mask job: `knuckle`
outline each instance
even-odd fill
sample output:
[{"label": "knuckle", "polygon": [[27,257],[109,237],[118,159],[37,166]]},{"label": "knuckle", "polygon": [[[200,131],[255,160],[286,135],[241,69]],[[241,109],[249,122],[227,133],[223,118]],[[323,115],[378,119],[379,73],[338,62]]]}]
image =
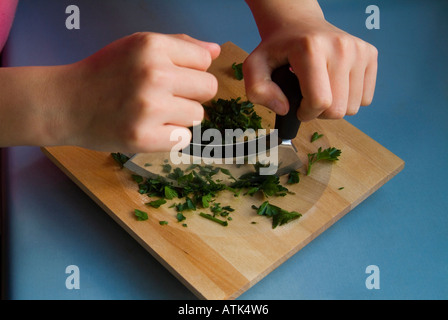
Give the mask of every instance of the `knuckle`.
[{"label": "knuckle", "polygon": [[184,33],[180,33],[173,35],[178,38],[183,40],[190,41],[193,39],[192,37]]},{"label": "knuckle", "polygon": [[369,46],[371,53],[372,56],[375,60],[378,59],[378,50],[375,46],[371,45],[369,45]]},{"label": "knuckle", "polygon": [[323,43],[323,40],[321,36],[315,34],[311,34],[302,37],[297,40],[297,46],[299,47],[299,51],[300,51],[306,54],[314,54],[315,52],[319,52],[322,47]]},{"label": "knuckle", "polygon": [[351,36],[345,35],[339,35],[335,37],[334,42],[334,47],[337,53],[341,54],[339,55],[344,55],[351,51],[354,47],[354,42]]}]

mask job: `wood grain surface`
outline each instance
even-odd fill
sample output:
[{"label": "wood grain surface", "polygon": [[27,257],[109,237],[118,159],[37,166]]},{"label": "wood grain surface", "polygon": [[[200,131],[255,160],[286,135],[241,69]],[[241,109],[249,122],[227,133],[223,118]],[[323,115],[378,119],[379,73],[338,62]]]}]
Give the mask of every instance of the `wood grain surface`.
[{"label": "wood grain surface", "polygon": [[[144,205],[152,199],[139,193],[137,185],[131,178],[131,172],[126,169],[120,169],[109,153],[98,152],[69,146],[41,148],[43,152],[90,197],[152,255],[193,292],[199,299],[235,299],[333,224],[399,172],[404,166],[404,161],[344,120],[315,120],[303,123],[295,140],[299,156],[304,164],[300,171],[300,183],[293,185],[286,185],[286,177],[281,177],[281,182],[293,193],[283,197],[269,197],[270,202],[287,210],[300,212],[302,217],[287,224],[273,229],[271,219],[257,215],[251,205],[260,205],[265,199],[260,195],[234,197],[233,192],[223,191],[216,201],[224,205],[230,205],[236,209],[227,228],[201,217],[195,211],[185,212],[187,228],[176,220],[176,212],[168,203],[157,209]],[[222,54],[209,69],[219,79],[219,91],[216,97],[227,99],[241,97],[245,99],[244,82],[235,79],[230,65],[244,61],[248,53],[231,43],[222,45]],[[306,177],[307,153],[316,152],[319,147],[335,147],[343,151],[338,161],[333,163],[323,161],[315,164],[310,175]],[[263,118],[263,126],[267,128],[273,125],[274,114],[262,106],[257,105],[256,110]],[[133,209],[139,209],[148,213],[149,219],[145,221],[137,221]],[[325,135],[311,144],[310,139],[314,131]],[[168,225],[160,225],[159,221],[167,221]]]}]

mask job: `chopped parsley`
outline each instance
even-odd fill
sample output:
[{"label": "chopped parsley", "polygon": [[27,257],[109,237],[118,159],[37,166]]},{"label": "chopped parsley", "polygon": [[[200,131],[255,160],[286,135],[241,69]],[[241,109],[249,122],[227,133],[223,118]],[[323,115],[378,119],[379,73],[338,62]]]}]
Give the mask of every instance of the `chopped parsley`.
[{"label": "chopped parsley", "polygon": [[322,160],[333,161],[337,161],[341,153],[341,150],[334,148],[336,147],[331,147],[324,150],[320,147],[316,153],[309,153],[308,156],[308,162],[307,175],[309,175],[311,171],[312,165],[317,162]]},{"label": "chopped parsley", "polygon": [[[220,192],[227,191],[233,192],[234,196],[246,195],[253,196],[258,194],[264,197],[272,197],[285,196],[292,193],[280,183],[280,177],[273,175],[261,175],[259,170],[262,165],[258,163],[254,165],[254,171],[244,174],[236,179],[228,169],[207,165],[192,164],[185,170],[171,165],[166,158],[161,168],[166,177],[146,178],[133,174],[132,178],[138,185],[138,192],[152,198],[159,198],[145,204],[156,209],[165,204],[170,200],[174,200],[169,208],[175,208],[177,221],[186,227],[184,212],[205,209],[211,213],[200,212],[199,215],[223,226],[227,226],[235,209],[228,205],[223,205],[216,200]],[[210,128],[218,129],[221,133],[225,134],[225,129],[261,129],[261,117],[255,112],[253,104],[249,101],[241,101],[241,98],[227,100],[221,99],[212,102],[209,106],[203,106],[207,114],[207,119],[203,120],[201,127],[202,132]],[[288,222],[301,217],[300,213],[294,211],[290,212],[265,201],[259,207],[251,206],[260,215],[272,218],[272,228],[283,225]],[[337,161],[342,151],[333,147],[323,150],[319,148],[317,152],[308,154],[308,166],[306,175],[310,174],[313,164],[322,160]],[[299,171],[294,170],[289,173],[286,184],[290,185],[300,183]],[[119,153],[112,153],[113,158],[122,169],[124,164],[129,159],[126,155]],[[135,209],[134,214],[137,220],[148,220],[148,213]],[[324,135],[314,132],[311,138],[312,143]],[[234,63],[232,67],[235,71],[235,77],[242,65]],[[215,178],[220,173],[226,175],[224,179]],[[159,221],[160,225],[166,225],[168,221]],[[177,181],[175,186],[170,179]],[[151,166],[148,162],[145,166]],[[242,75],[242,70],[238,77]]]},{"label": "chopped parsley", "polygon": [[290,221],[297,219],[301,217],[300,213],[294,211],[290,212],[279,207],[271,204],[266,200],[260,207],[252,206],[252,208],[256,209],[258,215],[263,215],[272,218],[272,228],[274,229],[278,226],[284,225]]},{"label": "chopped parsley", "polygon": [[159,208],[159,207],[167,202],[165,199],[161,198],[147,203],[146,204],[154,208]]},{"label": "chopped parsley", "polygon": [[223,220],[218,219],[213,216],[212,215],[201,212],[199,214],[200,216],[210,220],[219,224],[223,226],[227,226],[228,224],[228,222]]},{"label": "chopped parsley", "polygon": [[313,142],[321,138],[322,136],[323,138],[323,134],[319,134],[318,132],[314,132],[311,138],[310,142]]},{"label": "chopped parsley", "polygon": [[124,163],[128,161],[129,159],[129,157],[121,153],[111,153],[112,158],[119,164],[120,168],[123,168]]},{"label": "chopped parsley", "polygon": [[134,212],[135,217],[136,215],[137,220],[142,221],[144,221],[148,219],[148,214],[145,212],[138,209],[135,209]]},{"label": "chopped parsley", "polygon": [[288,176],[288,179],[287,183],[290,184],[294,184],[299,183],[300,179],[299,176],[299,172],[295,170],[294,170],[290,172]]},{"label": "chopped parsley", "polygon": [[236,64],[238,63],[234,62],[232,65],[232,70],[233,68],[235,78],[238,80],[242,80],[243,78],[243,73],[242,69],[243,63]]},{"label": "chopped parsley", "polygon": [[203,106],[207,115],[208,119],[204,119],[201,124],[201,131],[203,132],[209,128],[218,129],[224,136],[225,132],[225,129],[241,129],[244,131],[248,129],[259,130],[257,129],[262,129],[261,122],[262,118],[255,112],[253,103],[249,101],[241,101],[241,98],[227,100],[223,99],[213,100],[210,106]]}]

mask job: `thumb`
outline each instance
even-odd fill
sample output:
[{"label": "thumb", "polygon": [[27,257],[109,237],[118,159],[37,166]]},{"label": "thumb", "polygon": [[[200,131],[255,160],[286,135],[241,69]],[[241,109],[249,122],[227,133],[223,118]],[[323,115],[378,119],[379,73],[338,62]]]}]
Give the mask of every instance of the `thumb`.
[{"label": "thumb", "polygon": [[253,103],[263,105],[280,115],[285,115],[289,109],[289,104],[287,99],[280,88],[271,80],[271,75],[274,68],[271,68],[265,60],[255,55],[251,55],[245,60],[243,66],[243,71],[247,98]]}]

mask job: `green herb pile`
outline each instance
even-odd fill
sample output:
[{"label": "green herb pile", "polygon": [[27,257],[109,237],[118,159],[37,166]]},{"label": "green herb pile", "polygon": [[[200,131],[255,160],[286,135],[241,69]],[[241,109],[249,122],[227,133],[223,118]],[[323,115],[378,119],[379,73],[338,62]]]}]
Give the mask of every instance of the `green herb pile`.
[{"label": "green herb pile", "polygon": [[[138,192],[156,200],[148,201],[146,205],[157,209],[169,201],[174,202],[169,206],[176,211],[177,221],[186,227],[184,211],[200,211],[199,216],[224,226],[228,226],[228,221],[232,220],[231,213],[235,210],[229,205],[222,205],[216,200],[220,192],[227,191],[233,193],[235,197],[244,196],[252,196],[260,192],[264,197],[281,197],[291,193],[286,186],[280,184],[280,178],[274,175],[260,175],[261,164],[254,164],[254,171],[235,178],[228,169],[213,166],[193,164],[186,169],[173,168],[166,159],[162,170],[166,177],[146,178],[136,175],[132,175],[133,180],[138,184]],[[204,106],[209,119],[203,121],[201,129],[215,128],[222,132],[226,129],[261,129],[261,117],[257,115],[251,102],[247,101],[242,102],[238,99],[212,101],[212,106]],[[294,211],[290,212],[265,201],[259,207],[253,206],[257,214],[272,218],[272,229],[302,217],[300,213]],[[308,154],[308,166],[306,174],[310,175],[313,164],[321,160],[337,161],[342,151],[333,147],[324,150],[320,147],[317,152]],[[287,185],[300,183],[299,171],[291,171],[288,176]],[[113,158],[123,169],[123,164],[130,158],[120,153],[112,153]],[[148,214],[135,208],[134,213],[137,220],[148,220]],[[316,132],[311,136],[310,143],[320,139],[323,135]],[[226,176],[226,180],[217,178],[219,172]],[[168,221],[160,221],[160,225],[167,225]]]},{"label": "green herb pile", "polygon": [[[166,177],[148,178],[133,174],[132,178],[138,185],[138,192],[157,199],[146,203],[150,207],[157,208],[166,204],[168,199],[174,202],[170,207],[175,209],[177,213],[176,217],[179,223],[187,219],[183,214],[186,211],[207,210],[211,213],[199,212],[200,216],[225,226],[233,219],[230,215],[235,209],[228,205],[221,205],[216,199],[220,192],[226,190],[233,193],[236,198],[242,194],[252,196],[259,192],[266,197],[273,196],[284,196],[290,191],[280,184],[280,179],[274,175],[259,175],[260,164],[254,165],[254,171],[243,175],[238,180],[226,169],[209,165],[200,166],[194,163],[185,170],[178,168],[173,169],[165,164],[163,170],[166,174]],[[282,210],[266,212],[259,211],[258,214],[273,217],[273,228],[284,223],[299,217],[299,213]],[[298,171],[292,171],[288,178],[288,184],[299,183]],[[122,167],[127,158],[120,154],[115,153],[111,155]],[[134,212],[138,220],[148,220],[148,215],[143,211],[136,209]],[[214,178],[220,172],[227,176],[226,180]],[[176,181],[175,185],[170,179]],[[187,226],[184,222],[182,226]]]},{"label": "green herb pile", "polygon": [[224,136],[225,132],[225,129],[242,129],[243,131],[249,129],[257,130],[262,128],[261,122],[262,118],[254,111],[254,104],[249,101],[241,101],[241,98],[227,100],[225,99],[212,100],[210,106],[203,106],[207,115],[207,119],[204,119],[201,124],[201,128],[202,132],[211,128],[219,130]]}]

